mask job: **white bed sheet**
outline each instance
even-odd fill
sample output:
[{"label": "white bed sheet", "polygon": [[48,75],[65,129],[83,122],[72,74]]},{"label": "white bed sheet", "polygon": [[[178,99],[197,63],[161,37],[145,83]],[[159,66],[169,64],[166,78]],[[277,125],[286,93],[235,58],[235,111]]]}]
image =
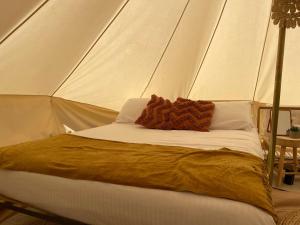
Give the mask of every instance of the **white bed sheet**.
[{"label": "white bed sheet", "polygon": [[[76,219],[90,224],[109,225],[243,225],[276,225],[272,217],[264,211],[245,203],[182,192],[176,192],[163,190],[142,188],[89,181],[75,180],[32,173],[0,170],[0,194],[25,202],[52,212],[61,215]],[[261,149],[256,131],[215,131],[207,133],[188,131],[167,131],[147,130],[135,125],[123,124],[111,124],[111,125],[90,129],[75,133],[79,135],[94,138],[141,143],[184,146],[196,148],[213,149],[221,147],[227,147],[261,156]]]},{"label": "white bed sheet", "polygon": [[212,130],[209,132],[205,132],[181,130],[167,130],[147,129],[139,125],[122,123],[115,123],[108,125],[85,130],[74,133],[75,134],[81,136],[98,139],[112,140],[124,142],[156,144],[160,145],[179,146],[209,150],[214,150],[225,147],[235,150],[246,152],[262,158],[263,154],[257,132],[255,128],[249,131],[237,130]]}]

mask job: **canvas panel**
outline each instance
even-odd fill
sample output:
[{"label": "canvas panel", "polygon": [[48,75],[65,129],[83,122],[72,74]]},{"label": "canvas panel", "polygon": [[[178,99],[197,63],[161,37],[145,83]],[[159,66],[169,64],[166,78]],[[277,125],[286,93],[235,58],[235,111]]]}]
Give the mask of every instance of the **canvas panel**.
[{"label": "canvas panel", "polygon": [[191,0],[165,53],[146,90],[142,97],[148,97],[155,93],[159,95],[167,97],[174,100],[179,96],[186,97],[198,71],[198,69],[202,61],[220,14],[225,1],[215,0],[207,1]]},{"label": "canvas panel", "polygon": [[0,17],[0,42],[16,27],[21,23],[37,8],[47,0],[0,0],[0,12],[1,10]]},{"label": "canvas panel", "polygon": [[77,0],[51,0],[44,5],[41,9],[7,39],[0,47],[0,94],[28,94],[51,95],[54,91],[68,75],[73,68],[93,43],[119,9],[123,4],[124,0],[113,0],[109,1],[103,0],[91,0],[87,1]]},{"label": "canvas panel", "polygon": [[[300,29],[287,29],[286,36],[284,58],[283,70],[281,94],[281,105],[289,106],[300,106],[299,89],[300,91],[300,78],[299,74],[300,68],[299,57],[298,57],[300,50],[299,39],[300,41]],[[262,102],[273,103],[273,96],[275,77],[276,60],[277,52],[278,34],[279,30],[278,26],[271,25],[269,30],[267,42],[262,63],[261,74],[260,72],[258,83],[255,99]]]},{"label": "canvas panel", "polygon": [[118,113],[114,111],[95,106],[71,101],[59,98],[46,96],[6,95],[0,95],[0,146],[10,145],[33,140],[45,138],[51,136],[60,134],[65,132],[65,128],[64,125],[76,131],[99,126],[111,123],[114,121]]},{"label": "canvas panel", "polygon": [[252,100],[254,92],[257,75],[268,22],[268,18],[270,13],[271,1],[263,1],[257,0],[251,1],[229,0],[227,3],[219,25],[208,52],[189,97],[196,99],[211,99]]},{"label": "canvas panel", "polygon": [[[246,1],[234,0],[211,1],[201,0],[152,0],[132,0],[123,8],[127,1],[123,0],[63,0],[50,0],[43,6],[0,45],[0,94],[13,94],[52,95],[58,87],[59,89],[55,96],[118,110],[127,99],[133,97],[148,96],[153,93],[159,94],[174,99],[178,96],[189,97],[195,99],[252,100],[258,76],[258,82],[254,100],[272,104],[277,47],[278,27],[270,24],[263,55],[262,53],[272,0],[263,1],[259,0]],[[281,105],[300,105],[299,94],[300,81],[298,55],[300,51],[300,28],[287,31],[283,73]],[[0,37],[8,33],[24,20],[46,0],[39,0],[0,0]],[[101,37],[88,55],[77,68],[77,65],[93,45],[99,36]],[[214,35],[214,30],[225,2],[224,12]],[[112,20],[114,20],[102,37],[102,33]],[[212,37],[212,42],[205,56],[205,52]],[[74,68],[75,72],[64,82]]]},{"label": "canvas panel", "polygon": [[52,108],[54,111],[58,120],[59,120],[61,124],[65,125],[75,131],[86,129],[94,127],[100,126],[114,122],[118,113],[118,112],[111,110],[87,104],[72,101],[63,99],[62,98],[52,97]]},{"label": "canvas panel", "polygon": [[22,142],[33,140],[40,139],[54,135],[56,135],[63,132],[63,128],[59,122],[56,118],[54,111],[52,110],[50,97],[46,96],[18,96],[0,95],[0,146],[15,144]]},{"label": "canvas panel", "polygon": [[278,27],[274,26],[271,21],[267,36],[266,44],[263,55],[261,67],[258,79],[257,88],[255,95],[255,100],[264,102],[268,103],[272,103],[273,94],[273,90],[275,77],[275,73],[276,59],[277,53],[278,31]]},{"label": "canvas panel", "polygon": [[187,0],[179,0],[175,1],[171,0],[133,0],[128,3],[126,7],[120,14],[101,39],[71,77],[59,90],[55,96],[63,97],[69,99],[101,106],[107,108],[118,110],[127,99],[133,97],[139,97],[147,84],[161,56],[187,2]]},{"label": "canvas panel", "polygon": [[[296,29],[293,30],[289,29],[287,32],[286,42],[283,71],[282,87],[281,98],[281,104],[286,105],[295,105],[300,106],[300,62],[299,58],[300,50],[300,28]],[[274,90],[271,88],[270,86],[270,90]]]}]

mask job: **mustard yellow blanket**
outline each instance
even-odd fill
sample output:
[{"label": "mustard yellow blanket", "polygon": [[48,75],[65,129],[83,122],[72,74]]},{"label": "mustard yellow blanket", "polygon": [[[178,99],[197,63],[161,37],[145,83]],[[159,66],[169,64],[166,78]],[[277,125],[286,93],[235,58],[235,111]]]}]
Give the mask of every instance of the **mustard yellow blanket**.
[{"label": "mustard yellow blanket", "polygon": [[31,142],[0,148],[0,168],[10,170],[25,171],[76,179],[90,180],[142,187],[192,192],[198,194],[230,199],[247,203],[263,209],[274,216],[269,187],[262,160],[250,154],[223,149],[210,151],[181,147],[126,143],[112,141],[92,139],[66,134],[43,140]]}]

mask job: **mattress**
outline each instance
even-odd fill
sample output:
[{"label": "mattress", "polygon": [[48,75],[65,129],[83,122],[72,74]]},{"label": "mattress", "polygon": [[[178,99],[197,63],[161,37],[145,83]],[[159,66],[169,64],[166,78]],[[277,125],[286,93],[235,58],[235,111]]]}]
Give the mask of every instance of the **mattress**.
[{"label": "mattress", "polygon": [[[270,215],[258,208],[247,204],[230,200],[205,196],[182,192],[135,187],[83,180],[75,180],[26,172],[8,171],[0,170],[0,193],[8,197],[19,200],[51,212],[90,224],[105,225],[200,225],[241,225],[275,225],[274,220]],[[209,132],[152,130],[143,128],[137,125],[113,123],[113,124],[77,132],[74,134],[91,138],[138,143],[143,143],[189,147],[210,150],[226,147],[231,149],[250,153],[259,157],[263,156],[256,130],[247,131],[227,130],[217,130]]]}]

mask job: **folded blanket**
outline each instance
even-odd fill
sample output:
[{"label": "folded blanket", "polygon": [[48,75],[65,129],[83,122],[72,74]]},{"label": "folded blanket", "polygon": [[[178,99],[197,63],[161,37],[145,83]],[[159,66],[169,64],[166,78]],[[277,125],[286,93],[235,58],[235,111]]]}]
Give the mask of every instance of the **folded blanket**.
[{"label": "folded blanket", "polygon": [[211,151],[182,147],[126,143],[114,141],[100,140],[65,134],[43,140],[19,144],[0,148],[0,169],[25,171],[69,178],[97,181],[141,187],[191,192],[197,194],[230,199],[250,204],[265,210],[275,218],[271,199],[270,190],[262,159],[252,155],[227,149],[222,149]]}]

